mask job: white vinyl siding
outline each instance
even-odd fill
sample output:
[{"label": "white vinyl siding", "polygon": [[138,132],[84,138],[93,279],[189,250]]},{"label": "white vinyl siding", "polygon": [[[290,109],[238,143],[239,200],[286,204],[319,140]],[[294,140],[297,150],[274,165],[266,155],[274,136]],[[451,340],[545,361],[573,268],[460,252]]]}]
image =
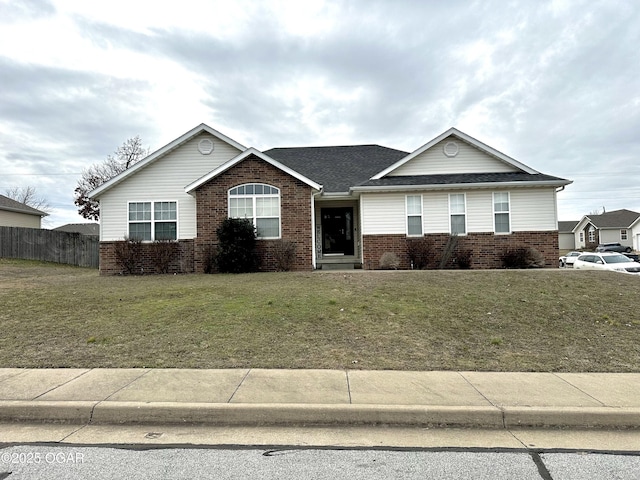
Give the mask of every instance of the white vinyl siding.
[{"label": "white vinyl siding", "polygon": [[[463,192],[445,191],[441,192],[427,191],[412,193],[367,193],[362,195],[361,199],[363,234],[407,234],[406,217],[406,195],[422,195],[423,234],[450,232],[449,193],[464,193],[466,198],[466,233],[494,233],[493,190],[478,189]],[[557,224],[555,204],[555,192],[553,188],[520,188],[509,191],[509,210],[511,232],[522,231],[548,231],[557,230]]]},{"label": "white vinyl siding", "polygon": [[[239,154],[240,150],[206,133],[195,137],[166,155],[140,170],[103,194],[100,198],[101,222],[101,241],[122,240],[128,233],[128,203],[134,202],[165,201],[169,199],[179,202],[178,217],[179,229],[177,233],[178,239],[187,239],[196,237],[196,202],[194,197],[184,192],[184,187]],[[214,151],[208,155],[202,155],[198,150],[198,142],[205,138],[212,140],[214,144]]]},{"label": "white vinyl siding", "polygon": [[405,193],[381,193],[379,194],[363,194],[361,197],[362,232],[364,235],[383,234],[406,234],[405,201]]},{"label": "white vinyl siding", "polygon": [[555,188],[532,188],[514,189],[510,191],[510,210],[511,232],[524,231],[550,231],[557,230],[556,201],[555,192]]},{"label": "white vinyl siding", "polygon": [[[501,172],[515,172],[520,170],[499,160],[458,139],[448,137],[406,163],[389,174],[391,176],[464,173]],[[455,142],[459,148],[458,154],[454,157],[447,157],[444,152],[444,145],[451,141]]]}]

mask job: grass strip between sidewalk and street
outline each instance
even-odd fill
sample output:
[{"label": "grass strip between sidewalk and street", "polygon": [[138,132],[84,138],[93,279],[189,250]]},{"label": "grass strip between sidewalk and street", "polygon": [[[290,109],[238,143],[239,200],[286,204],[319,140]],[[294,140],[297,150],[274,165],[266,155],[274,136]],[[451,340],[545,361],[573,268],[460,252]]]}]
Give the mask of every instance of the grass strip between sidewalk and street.
[{"label": "grass strip between sidewalk and street", "polygon": [[638,314],[639,277],[616,273],[563,270],[433,271],[380,271],[273,273],[217,275],[100,276],[96,270],[47,263],[0,259],[0,367],[17,367],[282,368],[327,368],[425,370],[640,372],[640,320]]}]

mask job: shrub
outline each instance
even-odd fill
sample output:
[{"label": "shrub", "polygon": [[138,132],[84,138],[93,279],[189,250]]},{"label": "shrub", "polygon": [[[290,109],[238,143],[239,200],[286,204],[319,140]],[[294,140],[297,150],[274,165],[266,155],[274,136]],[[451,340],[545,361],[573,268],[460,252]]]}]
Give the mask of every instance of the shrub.
[{"label": "shrub", "polygon": [[400,264],[400,260],[397,254],[390,252],[385,252],[381,257],[379,263],[381,269],[397,269]]},{"label": "shrub", "polygon": [[505,251],[501,258],[503,267],[508,268],[538,268],[544,266],[544,259],[541,253],[537,250],[531,247],[519,246]]},{"label": "shrub", "polygon": [[178,244],[171,240],[156,240],[150,245],[152,262],[157,273],[169,273],[169,268],[172,261],[175,257],[177,253]]},{"label": "shrub", "polygon": [[126,237],[123,241],[116,242],[114,248],[114,253],[116,262],[124,274],[135,274],[141,272],[140,266],[142,250],[142,240],[137,238],[130,238]]},{"label": "shrub", "polygon": [[460,269],[470,269],[472,256],[473,251],[469,249],[461,249],[456,252],[455,259],[456,263]]},{"label": "shrub", "polygon": [[434,250],[433,241],[427,237],[420,238],[407,238],[407,248],[410,264],[415,269],[427,269],[429,266],[432,259]]},{"label": "shrub", "polygon": [[273,254],[276,271],[289,271],[291,268],[295,259],[295,255],[297,246],[294,242],[287,240],[276,240],[273,244]]},{"label": "shrub", "polygon": [[218,238],[218,244],[216,256],[216,263],[218,271],[222,273],[244,273],[257,271],[256,235],[254,225],[247,219],[238,219],[226,218],[221,224],[216,231]]}]

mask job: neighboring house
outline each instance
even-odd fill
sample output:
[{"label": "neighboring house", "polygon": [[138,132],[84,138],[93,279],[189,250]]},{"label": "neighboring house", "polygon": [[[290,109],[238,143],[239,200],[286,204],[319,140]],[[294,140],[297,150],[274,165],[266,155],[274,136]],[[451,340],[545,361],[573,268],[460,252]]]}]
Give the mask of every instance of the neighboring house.
[{"label": "neighboring house", "polygon": [[[203,272],[216,242],[216,229],[225,217],[246,217],[256,225],[263,270],[274,270],[273,253],[279,239],[296,243],[295,270],[312,270],[337,263],[369,269],[378,268],[381,256],[390,251],[400,258],[400,268],[409,268],[408,240],[429,237],[439,255],[452,234],[459,236],[459,244],[472,251],[472,269],[501,267],[501,256],[509,247],[530,246],[540,251],[549,267],[557,267],[558,241],[556,192],[571,181],[541,173],[453,128],[410,153],[375,145],[320,147],[276,148],[264,152],[244,146],[202,123],[93,191],[91,197],[100,201],[101,273],[118,273],[123,269],[116,260],[116,251],[124,238],[138,237],[148,242],[158,239],[177,240],[178,257],[171,271]],[[142,256],[149,262],[151,247]],[[151,261],[143,271],[154,271]]]},{"label": "neighboring house", "polygon": [[23,227],[41,229],[41,219],[48,214],[2,195],[0,195],[0,226]]},{"label": "neighboring house", "polygon": [[604,213],[600,215],[585,215],[578,223],[573,230],[575,242],[577,248],[592,248],[602,243],[611,243],[618,242],[623,245],[632,247],[636,250],[640,249],[640,213],[624,209]]},{"label": "neighboring house", "polygon": [[79,233],[86,236],[99,236],[100,232],[99,223],[79,223],[75,224],[66,224],[59,227],[52,229],[56,231],[61,231],[71,233]]},{"label": "neighboring house", "polygon": [[576,246],[574,231],[573,231],[579,221],[558,221],[559,247],[560,250],[574,250]]}]

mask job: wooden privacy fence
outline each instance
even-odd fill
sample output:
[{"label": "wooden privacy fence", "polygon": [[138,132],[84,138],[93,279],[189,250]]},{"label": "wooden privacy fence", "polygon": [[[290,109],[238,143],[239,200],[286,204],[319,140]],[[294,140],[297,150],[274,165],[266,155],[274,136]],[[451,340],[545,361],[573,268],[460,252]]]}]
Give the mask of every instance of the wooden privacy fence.
[{"label": "wooden privacy fence", "polygon": [[50,230],[29,228],[0,226],[0,257],[37,260],[54,262],[86,267],[99,268],[99,237],[82,235],[83,234]]}]

